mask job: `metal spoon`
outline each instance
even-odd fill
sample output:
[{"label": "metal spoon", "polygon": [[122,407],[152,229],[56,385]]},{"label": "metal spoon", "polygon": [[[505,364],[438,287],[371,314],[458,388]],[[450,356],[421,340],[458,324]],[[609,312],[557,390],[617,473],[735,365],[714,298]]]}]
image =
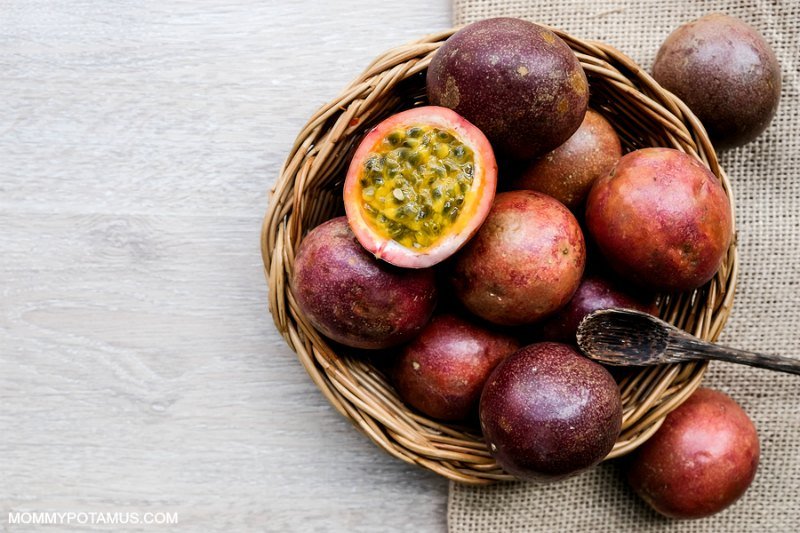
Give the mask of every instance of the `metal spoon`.
[{"label": "metal spoon", "polygon": [[704,341],[662,320],[646,313],[625,309],[613,309],[596,310],[582,320],[577,331],[577,344],[584,354],[595,360],[612,365],[650,365],[707,359],[715,359],[796,374],[800,374],[800,360],[780,356],[760,354],[731,348]]}]

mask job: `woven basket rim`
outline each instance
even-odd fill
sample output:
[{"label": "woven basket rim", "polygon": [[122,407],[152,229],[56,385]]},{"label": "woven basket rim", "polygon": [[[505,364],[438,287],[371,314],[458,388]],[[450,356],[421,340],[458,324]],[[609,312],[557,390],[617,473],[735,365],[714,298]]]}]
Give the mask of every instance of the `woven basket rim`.
[{"label": "woven basket rim", "polygon": [[[305,219],[319,223],[335,213],[336,186],[348,153],[368,125],[410,103],[410,96],[394,94],[401,85],[422,75],[439,45],[461,27],[454,27],[390,49],[377,57],[339,96],[319,109],[299,133],[273,187],[261,232],[261,251],[269,292],[269,308],[277,328],[328,402],[385,452],[409,463],[416,464],[460,483],[481,484],[513,479],[495,463],[478,433],[469,429],[432,420],[403,405],[383,375],[362,358],[337,355],[331,345],[302,317],[289,288],[295,251],[305,231],[317,224],[302,225]],[[550,28],[573,49],[589,78],[590,85],[615,105],[625,123],[611,121],[628,147],[636,147],[633,130],[647,132],[702,161],[720,180],[735,214],[735,204],[730,184],[703,126],[682,101],[664,89],[628,56],[601,42],[579,39],[557,29]],[[703,361],[648,368],[620,382],[620,388],[625,406],[622,435],[606,460],[624,455],[643,443],[659,428],[666,415],[682,403],[699,386],[708,364]],[[661,317],[706,340],[716,341],[731,311],[738,270],[735,234],[719,272],[709,283],[691,293],[661,295]],[[642,114],[627,114],[634,109]]]}]

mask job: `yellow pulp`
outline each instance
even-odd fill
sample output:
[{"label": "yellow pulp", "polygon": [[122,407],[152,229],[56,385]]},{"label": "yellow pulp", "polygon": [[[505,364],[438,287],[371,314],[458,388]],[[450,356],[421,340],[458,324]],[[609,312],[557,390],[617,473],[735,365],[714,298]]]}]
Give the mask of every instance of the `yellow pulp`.
[{"label": "yellow pulp", "polygon": [[457,139],[453,132],[424,125],[395,129],[375,146],[365,161],[360,178],[362,206],[369,222],[382,236],[390,238],[407,247],[421,250],[434,244],[455,225],[470,202],[465,202],[473,182],[475,169],[473,151]]}]

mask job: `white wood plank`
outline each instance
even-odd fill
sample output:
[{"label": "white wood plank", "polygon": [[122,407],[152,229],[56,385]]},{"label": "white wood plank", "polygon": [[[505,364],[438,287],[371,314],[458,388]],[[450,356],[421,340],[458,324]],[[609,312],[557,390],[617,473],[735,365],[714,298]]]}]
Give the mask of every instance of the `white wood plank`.
[{"label": "white wood plank", "polygon": [[449,25],[449,2],[412,0],[403,5],[349,1],[249,2],[244,0],[184,2],[87,1],[0,1],[0,370],[0,523],[5,527],[9,510],[100,511],[178,511],[181,531],[444,531],[447,483],[441,478],[388,457],[358,433],[326,403],[276,332],[267,311],[257,237],[269,190],[294,136],[314,109],[334,95],[380,51]]}]

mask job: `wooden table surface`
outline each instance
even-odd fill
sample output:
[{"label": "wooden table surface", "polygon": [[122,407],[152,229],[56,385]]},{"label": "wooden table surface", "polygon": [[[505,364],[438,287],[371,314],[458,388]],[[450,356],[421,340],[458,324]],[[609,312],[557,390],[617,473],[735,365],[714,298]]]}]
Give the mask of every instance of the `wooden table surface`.
[{"label": "wooden table surface", "polygon": [[[0,523],[4,530],[38,530],[32,526],[8,526],[9,511],[178,512],[178,531],[445,531],[446,481],[382,453],[329,406],[278,335],[268,313],[258,236],[269,190],[294,137],[314,110],[332,97],[380,51],[450,25],[449,1],[410,0],[404,3],[214,0],[171,2],[148,0],[0,0],[0,429]],[[65,524],[46,531],[71,530]]]}]

